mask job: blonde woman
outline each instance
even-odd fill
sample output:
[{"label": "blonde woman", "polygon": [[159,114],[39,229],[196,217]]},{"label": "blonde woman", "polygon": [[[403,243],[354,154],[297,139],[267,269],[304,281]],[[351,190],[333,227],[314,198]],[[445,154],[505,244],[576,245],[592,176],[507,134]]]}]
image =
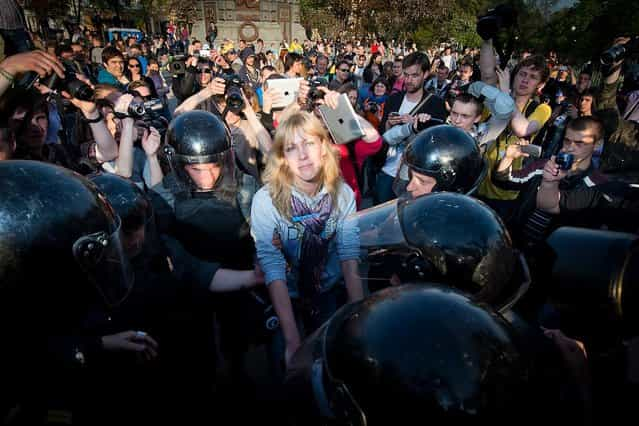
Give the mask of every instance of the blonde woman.
[{"label": "blonde woman", "polygon": [[280,332],[275,336],[272,346],[273,367],[277,373],[283,357],[287,364],[304,336],[316,329],[334,313],[347,295],[350,302],[362,299],[363,291],[358,272],[359,240],[356,227],[344,227],[344,217],[356,211],[354,192],[341,180],[338,156],[325,129],[315,116],[307,112],[296,112],[279,124],[264,176],[265,186],[254,195],[251,211],[252,234],[255,239],[258,259],[264,274],[274,308],[280,320]]}]

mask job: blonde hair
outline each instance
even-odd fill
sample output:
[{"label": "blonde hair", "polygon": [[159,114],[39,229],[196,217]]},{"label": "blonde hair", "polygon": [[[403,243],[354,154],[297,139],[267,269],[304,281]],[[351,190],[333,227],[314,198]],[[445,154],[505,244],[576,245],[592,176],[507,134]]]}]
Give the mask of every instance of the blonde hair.
[{"label": "blonde hair", "polygon": [[325,148],[320,175],[320,187],[323,186],[332,198],[334,207],[338,207],[338,194],[343,183],[341,178],[337,151],[332,145],[330,137],[321,123],[312,113],[300,111],[293,114],[279,124],[273,146],[270,152],[263,178],[265,183],[269,184],[269,191],[274,206],[283,217],[290,219],[292,215],[291,210],[291,197],[294,178],[285,158],[285,147],[287,142],[293,141],[298,133],[303,133],[307,135],[317,137]]}]

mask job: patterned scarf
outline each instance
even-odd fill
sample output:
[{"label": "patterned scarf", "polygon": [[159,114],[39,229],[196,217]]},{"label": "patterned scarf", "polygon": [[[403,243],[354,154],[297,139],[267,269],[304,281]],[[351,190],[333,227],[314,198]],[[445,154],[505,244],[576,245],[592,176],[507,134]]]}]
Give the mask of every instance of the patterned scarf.
[{"label": "patterned scarf", "polygon": [[292,203],[292,221],[304,225],[304,232],[302,238],[299,263],[299,272],[298,287],[304,310],[311,315],[313,308],[313,300],[321,291],[321,275],[327,260],[330,238],[326,239],[321,236],[332,210],[332,199],[330,194],[325,194],[314,209],[309,208],[303,201],[293,195],[291,199]]}]

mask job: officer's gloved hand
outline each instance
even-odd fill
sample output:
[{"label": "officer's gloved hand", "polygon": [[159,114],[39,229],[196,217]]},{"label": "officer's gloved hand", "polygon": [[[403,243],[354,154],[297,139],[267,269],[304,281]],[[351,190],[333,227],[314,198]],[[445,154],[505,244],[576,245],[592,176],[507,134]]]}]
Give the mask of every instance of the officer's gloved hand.
[{"label": "officer's gloved hand", "polygon": [[428,281],[437,276],[437,271],[430,261],[427,260],[417,253],[411,253],[403,258],[400,263],[400,267],[397,274],[401,282]]}]

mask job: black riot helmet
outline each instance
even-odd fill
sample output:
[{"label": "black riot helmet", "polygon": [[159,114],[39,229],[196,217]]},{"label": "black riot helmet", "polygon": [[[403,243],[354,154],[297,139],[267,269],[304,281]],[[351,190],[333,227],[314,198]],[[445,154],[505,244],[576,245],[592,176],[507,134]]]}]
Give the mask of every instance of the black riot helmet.
[{"label": "black riot helmet", "polygon": [[398,195],[402,194],[406,184],[410,181],[412,171],[434,178],[437,183],[431,192],[446,191],[467,194],[473,193],[485,176],[487,168],[475,140],[466,131],[450,125],[438,125],[426,129],[419,133],[413,141],[409,143],[404,152],[401,165],[395,185],[395,190]]},{"label": "black riot helmet", "polygon": [[414,424],[414,419],[426,419],[429,424],[463,425],[482,424],[504,425],[528,415],[526,408],[532,403],[529,393],[529,358],[522,347],[519,334],[503,317],[483,305],[476,303],[457,290],[430,284],[419,284],[388,288],[375,293],[362,301],[344,306],[323,326],[306,340],[291,360],[286,384],[293,389],[293,393],[313,400],[316,409],[313,415],[331,419],[337,424],[362,425]]},{"label": "black riot helmet", "polygon": [[172,162],[178,178],[192,191],[212,191],[212,188],[203,189],[198,187],[185,170],[184,166],[192,164],[215,164],[222,167],[221,177],[218,182],[231,177],[234,163],[231,147],[231,135],[225,124],[220,117],[209,112],[196,110],[184,113],[173,119],[170,124],[166,135],[169,146],[166,151]]},{"label": "black riot helmet", "polygon": [[127,259],[123,253],[120,238],[120,219],[105,198],[88,179],[66,169],[36,161],[1,161],[0,166],[0,180],[3,186],[0,196],[0,296],[3,307],[6,303],[19,310],[39,309],[36,315],[54,310],[57,316],[73,316],[76,311],[83,311],[92,299],[101,300],[108,306],[116,306],[126,298],[133,284],[133,276]]},{"label": "black riot helmet", "polygon": [[[152,246],[156,241],[156,236],[153,210],[151,202],[146,195],[133,181],[111,173],[99,172],[88,177],[107,198],[112,207],[121,219],[123,235],[123,246],[129,257],[133,257],[141,251],[143,245]],[[144,234],[139,236],[142,229]]]},{"label": "black riot helmet", "polygon": [[488,303],[501,311],[509,310],[523,295],[530,285],[526,263],[513,247],[510,236],[505,226],[496,213],[482,202],[467,195],[445,192],[424,195],[415,199],[399,199],[350,215],[346,220],[356,222],[352,225],[358,227],[361,247],[372,249],[388,249],[415,252],[433,268],[430,278],[442,283],[453,285],[471,295],[477,300]]}]

